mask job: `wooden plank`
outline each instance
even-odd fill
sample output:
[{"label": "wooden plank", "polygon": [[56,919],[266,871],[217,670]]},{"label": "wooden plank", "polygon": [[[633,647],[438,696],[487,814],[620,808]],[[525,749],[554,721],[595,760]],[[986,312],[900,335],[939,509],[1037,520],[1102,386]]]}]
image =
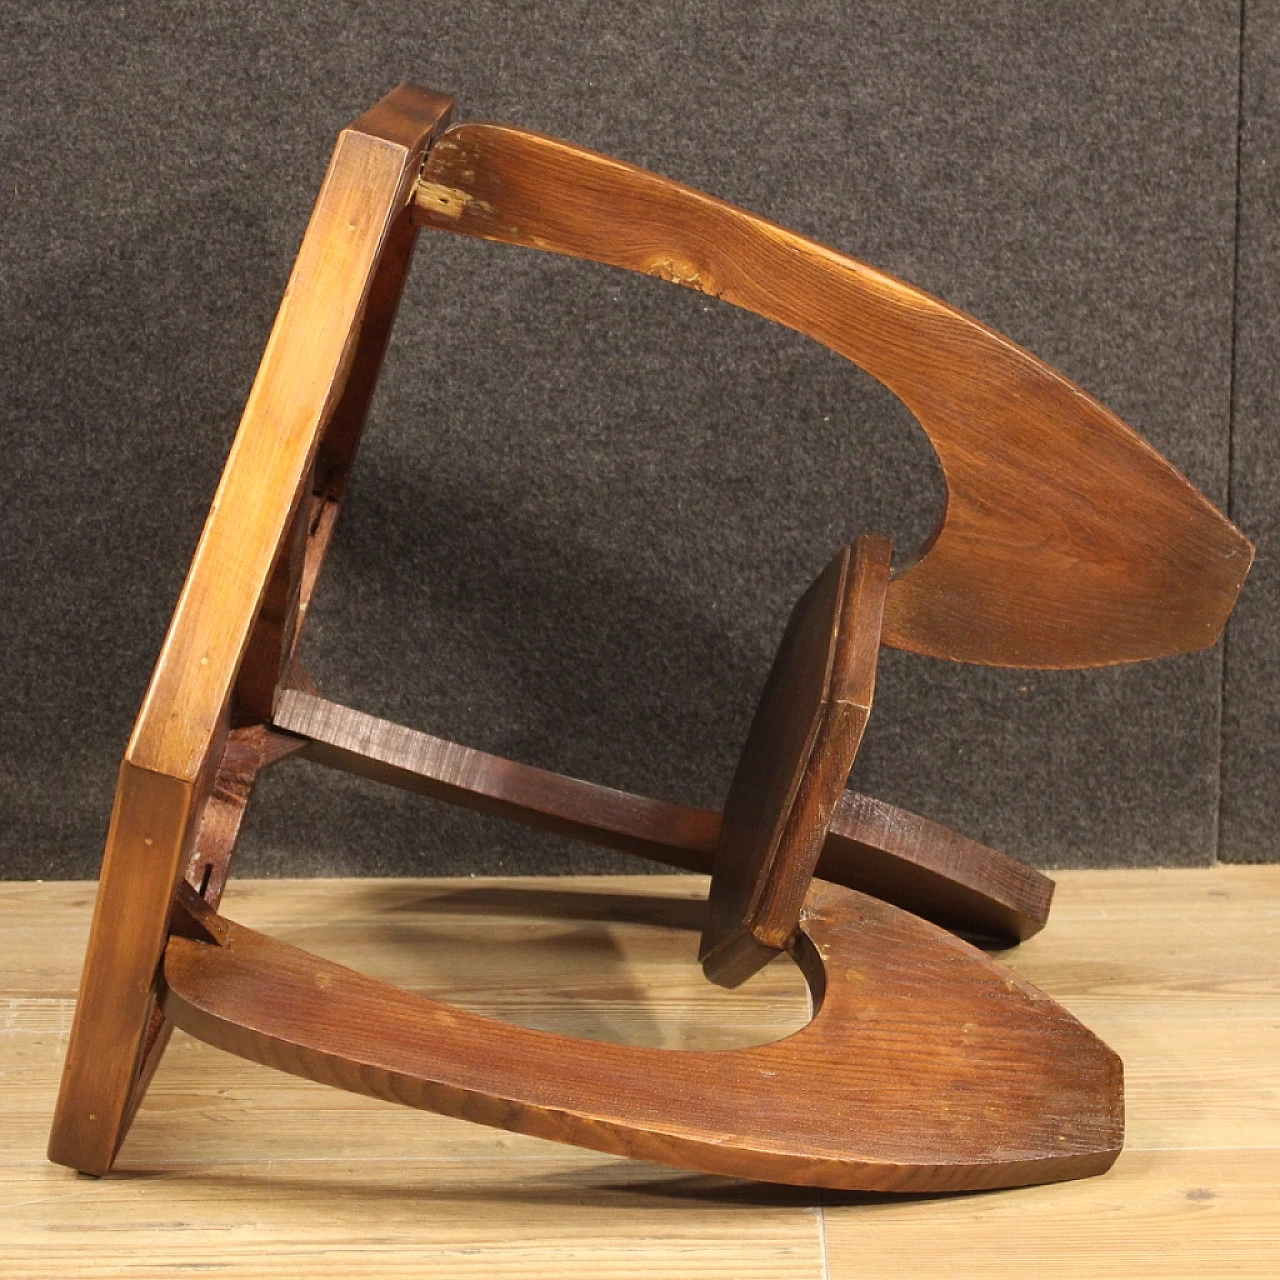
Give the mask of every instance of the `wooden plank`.
[{"label": "wooden plank", "polygon": [[780,1041],[735,1050],[675,1053],[520,1028],[409,993],[227,920],[225,942],[212,944],[174,935],[166,948],[161,1007],[174,1024],[220,1048],[294,1074],[399,1103],[593,1149],[705,1172],[795,1184],[887,1191],[971,1190],[1085,1176],[1108,1169],[1120,1149],[1123,1127],[1120,1065],[1113,1052],[1054,1002],[969,946],[898,908],[836,886],[817,883],[809,894],[793,953],[815,995],[815,1014],[804,1028]]},{"label": "wooden plank", "polygon": [[231,720],[231,694],[290,522],[295,521],[297,554],[283,560],[273,610],[248,686],[258,701],[270,702],[270,666],[287,656],[300,580],[309,474],[327,416],[341,395],[358,328],[384,245],[394,226],[404,219],[424,148],[451,105],[447,99],[402,85],[339,137],[213,502],[122,763],[77,1011],[49,1148],[51,1158],[88,1173],[108,1170],[145,1081],[148,1048],[164,1048],[154,1017],[154,986],[175,887],[186,865]]},{"label": "wooden plank", "polygon": [[[368,1158],[433,1151],[441,1128],[404,1111],[232,1059],[178,1033],[153,1085],[159,1096],[144,1104],[120,1156],[124,1170],[157,1165],[181,1167],[190,1160],[238,1160],[248,1151],[270,1151],[272,1159],[298,1158],[324,1133],[336,1142],[335,1150]],[[1274,1016],[1231,1024],[1211,1018],[1171,1026],[1159,1021],[1096,1022],[1092,1028],[1123,1055],[1127,1085],[1126,1151],[1280,1149],[1280,1029]],[[489,1017],[563,1034],[672,1050],[724,1050],[787,1036],[805,1016],[790,1003],[781,1009],[742,1007],[721,1011],[688,999],[667,1004],[619,988],[608,994],[571,993],[541,1004],[531,992],[523,1003],[449,991],[449,1003]],[[39,1161],[52,1103],[50,1086],[70,1024],[70,1002],[42,1002],[4,1010],[5,1110],[0,1116],[0,1145]],[[359,1131],[338,1133],[345,1113],[360,1113]]]},{"label": "wooden plank", "polygon": [[883,610],[891,563],[890,540],[866,534],[853,547],[844,547],[795,605],[761,695],[725,801],[698,958],[709,980],[728,987],[740,985],[786,948],[797,930],[802,907],[871,713],[879,654]]},{"label": "wooden plank", "polygon": [[[1264,1016],[1280,989],[1280,866],[1227,865],[1199,868],[1055,872],[1063,887],[1048,933],[1001,954],[1001,959],[1077,1008],[1082,1000],[1117,1011],[1162,1001],[1162,1014],[1200,1016],[1207,1005],[1238,1010],[1241,1016]],[[661,903],[693,903],[686,914],[659,916],[657,923],[693,932],[682,945],[695,949],[708,882],[702,875],[528,877],[513,881],[479,877],[270,880],[233,880],[227,892],[228,911],[246,923],[346,963],[355,962],[317,934],[338,936],[347,925],[372,934],[397,922],[432,920],[432,930],[447,924],[448,939],[502,932],[504,927],[568,929],[620,930]],[[0,916],[5,922],[4,991],[17,996],[75,995],[96,885],[87,882],[0,882]],[[690,990],[702,986],[696,973],[688,975]],[[415,945],[432,946],[430,930]]]},{"label": "wooden plank", "polygon": [[358,344],[354,337],[375,281],[384,247],[392,240],[429,138],[451,110],[449,98],[404,86],[341,133],[303,241],[130,742],[128,758],[141,767],[181,778],[194,779],[236,673],[290,517],[304,497],[303,485],[319,446],[321,430],[340,400]]},{"label": "wooden plank", "polygon": [[[567,836],[695,871],[711,871],[720,828],[720,814],[630,793],[553,773],[411,729],[326,700],[302,688],[283,689],[275,710],[274,726],[307,739],[300,753],[316,763]],[[1025,864],[892,805],[845,791],[838,797],[817,867],[819,876],[897,904],[953,930],[1012,940],[1034,935],[1048,918],[1054,882]]]}]

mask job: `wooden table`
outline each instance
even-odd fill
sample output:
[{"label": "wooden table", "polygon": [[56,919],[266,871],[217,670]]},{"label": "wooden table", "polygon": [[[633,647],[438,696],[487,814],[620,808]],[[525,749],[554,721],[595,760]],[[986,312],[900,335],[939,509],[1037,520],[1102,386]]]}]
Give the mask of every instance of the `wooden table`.
[{"label": "wooden table", "polygon": [[[1111,1174],[1084,1182],[946,1198],[852,1196],[738,1183],[635,1163],[400,1109],[268,1071],[176,1035],[112,1177],[96,1182],[45,1162],[43,1155],[85,942],[93,885],[0,883],[0,1274],[10,1278],[212,1274],[285,1277],[517,1276],[844,1277],[1118,1277],[1280,1276],[1280,867],[1217,867],[1203,870],[1062,872],[1050,927],[1005,959],[1080,1017],[1124,1056],[1128,1085],[1128,1146]],[[783,959],[738,992],[711,987],[695,963],[706,881],[693,876],[233,882],[224,904],[227,915],[382,978],[517,1023],[607,1040],[676,1048],[728,1046],[781,1036],[807,1019],[800,975]]]}]

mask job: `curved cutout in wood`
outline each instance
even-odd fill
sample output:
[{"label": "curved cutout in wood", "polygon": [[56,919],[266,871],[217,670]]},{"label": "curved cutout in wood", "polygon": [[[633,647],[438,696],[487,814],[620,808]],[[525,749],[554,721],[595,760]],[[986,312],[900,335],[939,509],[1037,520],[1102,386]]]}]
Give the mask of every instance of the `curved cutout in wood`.
[{"label": "curved cutout in wood", "polygon": [[917,559],[892,582],[886,606],[884,642],[899,649],[956,661],[1029,668],[1079,668],[1161,657],[1209,646],[1219,637],[1252,560],[1252,548],[1244,536],[1159,453],[1098,401],[1005,337],[924,292],[772,222],[651,172],[543,135],[496,124],[463,123],[446,130],[431,147],[415,197],[414,218],[423,226],[589,259],[672,281],[770,318],[821,342],[878,378],[908,406],[930,439],[944,471],[948,495],[943,521]]},{"label": "curved cutout in wood", "polygon": [[378,1098],[557,1141],[706,1172],[805,1185],[884,1191],[961,1191],[1037,1183],[1101,1173],[1115,1161],[1123,1136],[1122,1067],[1116,1055],[1056,1003],[972,947],[895,907],[832,885],[813,886],[794,952],[814,996],[816,1014],[805,1028],[773,1044],[707,1052],[655,1049],[587,1041],[501,1022],[392,987],[205,912],[215,943],[171,936],[164,961],[163,1009],[168,1019],[203,1041],[267,1066]]}]

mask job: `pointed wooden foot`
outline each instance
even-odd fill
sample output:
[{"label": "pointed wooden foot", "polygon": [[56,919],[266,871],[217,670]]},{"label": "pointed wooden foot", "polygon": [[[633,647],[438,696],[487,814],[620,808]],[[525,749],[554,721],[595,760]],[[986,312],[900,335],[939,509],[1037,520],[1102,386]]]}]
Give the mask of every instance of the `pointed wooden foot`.
[{"label": "pointed wooden foot", "polygon": [[794,951],[818,1006],[811,1024],[777,1043],[729,1051],[683,1052],[597,1043],[515,1026],[412,995],[220,919],[220,944],[172,936],[164,962],[164,1011],[177,1025],[210,1044],[275,1068],[375,1097],[544,1138],[705,1172],[832,1188],[925,1192],[971,1190],[1068,1179],[1102,1172],[1114,1161],[1123,1139],[1121,1065],[1115,1054],[1058,1005],[968,944],[888,904],[833,886],[813,885]]}]

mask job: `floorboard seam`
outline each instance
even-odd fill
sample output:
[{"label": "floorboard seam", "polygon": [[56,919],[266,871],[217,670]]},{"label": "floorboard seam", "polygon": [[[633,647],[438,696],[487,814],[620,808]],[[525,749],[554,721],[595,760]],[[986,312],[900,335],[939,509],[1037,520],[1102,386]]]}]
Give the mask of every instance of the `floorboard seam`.
[{"label": "floorboard seam", "polygon": [[822,1280],[831,1280],[825,1212],[825,1197],[820,1191],[815,1211],[818,1230]]}]

